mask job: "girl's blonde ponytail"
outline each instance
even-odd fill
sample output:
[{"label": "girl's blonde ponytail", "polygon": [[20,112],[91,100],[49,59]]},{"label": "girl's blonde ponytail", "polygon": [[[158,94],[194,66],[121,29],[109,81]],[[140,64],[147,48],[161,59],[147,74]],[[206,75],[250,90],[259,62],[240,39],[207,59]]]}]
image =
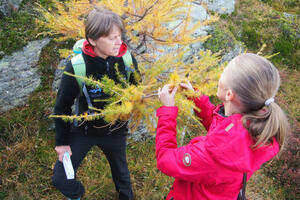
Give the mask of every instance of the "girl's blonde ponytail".
[{"label": "girl's blonde ponytail", "polygon": [[289,125],[286,117],[284,113],[277,103],[273,102],[269,104],[271,105],[265,107],[261,110],[254,112],[246,114],[242,117],[244,127],[246,127],[255,140],[254,148],[258,148],[261,146],[270,142],[272,142],[272,138],[275,137],[282,150],[284,147],[284,143],[285,137],[289,131]]},{"label": "girl's blonde ponytail", "polygon": [[288,121],[284,113],[277,103],[272,99],[276,96],[280,83],[279,73],[272,63],[263,57],[256,55],[257,54],[246,53],[238,56],[231,61],[226,69],[226,73],[230,73],[232,76],[228,76],[227,81],[228,87],[236,93],[241,104],[243,116],[242,120],[245,128],[248,129],[254,140],[253,148],[258,148],[266,144],[272,143],[274,137],[280,145],[281,149],[284,147],[285,136],[289,131],[289,126]]}]

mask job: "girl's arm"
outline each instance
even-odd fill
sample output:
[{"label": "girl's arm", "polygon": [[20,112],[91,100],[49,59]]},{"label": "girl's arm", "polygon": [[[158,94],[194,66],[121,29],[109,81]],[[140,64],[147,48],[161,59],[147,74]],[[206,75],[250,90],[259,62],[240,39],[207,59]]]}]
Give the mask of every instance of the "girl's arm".
[{"label": "girl's arm", "polygon": [[203,96],[196,98],[193,99],[193,100],[195,104],[200,110],[200,112],[199,113],[196,109],[194,110],[196,114],[200,119],[201,122],[208,131],[211,124],[213,117],[213,110],[217,107],[211,103],[208,96],[203,95]]},{"label": "girl's arm", "polygon": [[211,158],[209,154],[205,149],[205,145],[206,136],[199,139],[197,143],[177,148],[176,133],[176,120],[178,108],[174,106],[171,107],[163,106],[157,110],[157,117],[159,118],[157,127],[156,144],[156,153],[157,165],[158,169],[167,175],[172,177],[182,179],[191,182],[202,182],[208,184],[213,184],[215,181],[215,161]]},{"label": "girl's arm", "polygon": [[[207,130],[209,130],[210,125],[212,121],[213,111],[215,108],[215,106],[214,105],[210,103],[208,96],[201,95],[200,97],[194,98],[193,99],[193,100],[195,104],[200,110],[200,112],[195,109],[196,110],[194,110],[196,114],[200,119],[200,120]],[[180,86],[185,89],[193,91],[197,90],[197,88],[193,88],[193,87],[190,82],[185,82],[187,83],[180,83]]]}]

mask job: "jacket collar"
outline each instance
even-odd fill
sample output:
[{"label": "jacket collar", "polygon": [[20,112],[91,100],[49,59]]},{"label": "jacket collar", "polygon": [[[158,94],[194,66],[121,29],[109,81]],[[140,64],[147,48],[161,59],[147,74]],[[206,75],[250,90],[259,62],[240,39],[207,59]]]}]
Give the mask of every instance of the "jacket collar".
[{"label": "jacket collar", "polygon": [[[94,51],[93,45],[92,47],[86,39],[83,44],[83,46],[82,51],[87,55],[93,57],[98,57]],[[126,53],[127,49],[127,45],[123,42],[122,43],[119,50],[119,55],[118,53],[117,57],[121,57],[122,56]]]}]

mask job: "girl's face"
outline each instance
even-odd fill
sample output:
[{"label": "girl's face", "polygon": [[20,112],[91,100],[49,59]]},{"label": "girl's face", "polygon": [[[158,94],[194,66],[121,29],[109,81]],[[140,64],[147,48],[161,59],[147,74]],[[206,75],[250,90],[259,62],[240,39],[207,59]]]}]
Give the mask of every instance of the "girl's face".
[{"label": "girl's face", "polygon": [[94,50],[97,56],[101,57],[105,59],[109,56],[116,56],[119,54],[119,50],[122,43],[121,36],[121,31],[118,27],[114,25],[108,36],[105,36],[101,37],[96,40],[89,39],[90,43],[94,46]]},{"label": "girl's face", "polygon": [[226,98],[225,100],[227,89],[228,91],[228,87],[226,85],[226,74],[224,69],[223,73],[222,73],[218,83],[218,87],[217,96],[222,102],[225,102]]}]

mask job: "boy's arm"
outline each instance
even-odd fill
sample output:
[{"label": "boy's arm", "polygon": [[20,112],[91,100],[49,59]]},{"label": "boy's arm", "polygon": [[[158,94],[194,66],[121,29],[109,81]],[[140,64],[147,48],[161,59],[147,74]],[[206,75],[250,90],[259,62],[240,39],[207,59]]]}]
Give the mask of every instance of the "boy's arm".
[{"label": "boy's arm", "polygon": [[[76,98],[79,93],[79,87],[77,82],[75,78],[71,76],[64,74],[63,73],[61,80],[61,81],[57,95],[56,99],[56,103],[54,109],[54,114],[57,115],[71,115],[72,111],[71,107],[74,103],[75,98]],[[55,118],[54,120],[56,132],[55,141],[56,139],[56,146],[67,145],[66,139],[66,135],[70,132],[70,127],[71,123],[70,122],[66,122],[59,118]],[[65,71],[74,74],[74,71],[71,62],[69,62],[66,67]]]}]

